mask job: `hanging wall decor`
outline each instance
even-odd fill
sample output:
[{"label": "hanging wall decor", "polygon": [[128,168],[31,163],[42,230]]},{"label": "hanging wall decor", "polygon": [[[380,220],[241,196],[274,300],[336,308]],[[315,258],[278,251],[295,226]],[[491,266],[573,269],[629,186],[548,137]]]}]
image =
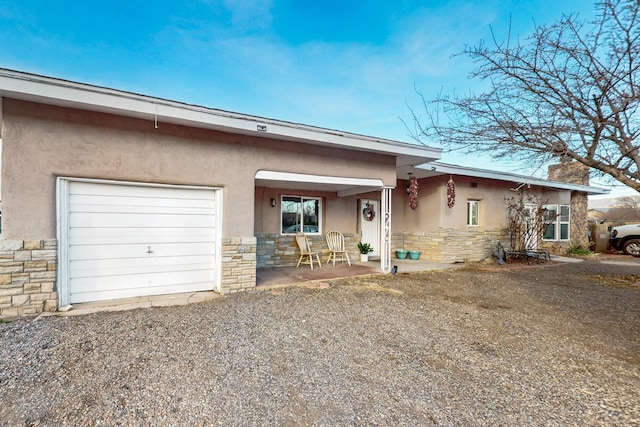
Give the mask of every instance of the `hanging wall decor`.
[{"label": "hanging wall decor", "polygon": [[367,202],[365,204],[362,212],[363,216],[366,221],[373,221],[375,217],[375,213],[374,206],[371,204]]},{"label": "hanging wall decor", "polygon": [[418,181],[416,176],[415,175],[410,178],[409,191],[409,205],[414,211],[418,206]]},{"label": "hanging wall decor", "polygon": [[452,176],[450,176],[450,178],[447,184],[447,204],[449,208],[453,207],[455,203],[455,184],[452,178]]}]

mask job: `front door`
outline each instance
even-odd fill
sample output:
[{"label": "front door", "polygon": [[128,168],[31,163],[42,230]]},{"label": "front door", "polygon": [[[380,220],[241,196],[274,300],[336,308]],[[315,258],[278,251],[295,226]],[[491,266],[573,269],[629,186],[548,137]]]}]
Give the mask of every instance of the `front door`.
[{"label": "front door", "polygon": [[364,243],[368,243],[372,246],[373,250],[369,255],[372,256],[380,256],[380,208],[380,200],[365,200],[367,199],[361,201],[359,210],[361,229],[361,241]]}]

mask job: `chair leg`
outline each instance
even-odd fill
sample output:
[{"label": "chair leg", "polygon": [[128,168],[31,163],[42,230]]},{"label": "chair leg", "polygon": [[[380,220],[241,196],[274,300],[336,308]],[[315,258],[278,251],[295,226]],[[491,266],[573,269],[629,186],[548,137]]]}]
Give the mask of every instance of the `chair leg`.
[{"label": "chair leg", "polygon": [[320,258],[318,254],[316,254],[316,256],[319,267],[321,267],[321,262]]},{"label": "chair leg", "polygon": [[349,266],[351,266],[350,258],[349,257],[348,253],[345,252],[344,255],[344,257],[345,255]]},{"label": "chair leg", "polygon": [[301,255],[298,261],[296,268],[298,268],[300,264],[301,263],[304,256],[305,255]]}]

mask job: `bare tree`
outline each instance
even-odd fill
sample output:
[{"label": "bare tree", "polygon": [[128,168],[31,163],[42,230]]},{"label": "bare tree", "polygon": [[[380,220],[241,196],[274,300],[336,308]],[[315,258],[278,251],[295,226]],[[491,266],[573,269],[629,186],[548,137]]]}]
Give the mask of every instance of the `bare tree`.
[{"label": "bare tree", "polygon": [[637,209],[626,207],[613,207],[606,212],[606,219],[612,221],[636,221],[640,220],[640,211]]},{"label": "bare tree", "polygon": [[416,139],[427,144],[439,143],[446,148],[470,152],[485,151],[498,158],[541,165],[556,157],[575,160],[636,190],[640,190],[638,140],[640,125],[640,0],[606,0],[596,4],[597,18],[589,24],[579,20],[577,15],[569,15],[550,25],[538,26],[533,34],[522,42],[511,40],[511,33],[505,42],[498,41],[494,34],[491,45],[482,42],[461,52],[474,60],[477,66],[470,77],[488,83],[489,88],[485,93],[448,96],[441,94],[433,101],[427,101],[419,91],[428,115],[424,122],[413,112]]},{"label": "bare tree", "polygon": [[623,197],[620,197],[616,202],[614,207],[621,208],[625,208],[639,210],[640,212],[640,197],[636,196],[627,196]]},{"label": "bare tree", "polygon": [[640,220],[640,197],[634,196],[620,197],[616,200],[615,205],[606,212],[606,220],[627,221],[635,221]]},{"label": "bare tree", "polygon": [[[547,202],[542,200],[538,195],[532,194],[526,191],[520,191],[517,196],[509,197],[505,197],[505,203],[507,210],[507,226],[511,249],[515,251],[523,251],[527,249],[537,248],[541,246],[541,242],[549,220],[549,213],[544,207]],[[551,222],[555,219],[551,217]]]}]

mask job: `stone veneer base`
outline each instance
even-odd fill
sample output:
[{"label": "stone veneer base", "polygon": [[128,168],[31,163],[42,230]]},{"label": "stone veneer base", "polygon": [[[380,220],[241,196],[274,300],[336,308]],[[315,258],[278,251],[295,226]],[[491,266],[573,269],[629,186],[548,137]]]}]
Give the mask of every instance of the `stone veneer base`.
[{"label": "stone veneer base", "polygon": [[257,238],[253,237],[234,237],[222,239],[222,262],[221,283],[220,290],[222,294],[232,293],[256,287],[256,266]]},{"label": "stone veneer base", "polygon": [[0,317],[12,317],[26,315],[34,315],[47,311],[57,311],[58,297],[55,287],[57,270],[57,239],[50,240],[0,240]]}]

